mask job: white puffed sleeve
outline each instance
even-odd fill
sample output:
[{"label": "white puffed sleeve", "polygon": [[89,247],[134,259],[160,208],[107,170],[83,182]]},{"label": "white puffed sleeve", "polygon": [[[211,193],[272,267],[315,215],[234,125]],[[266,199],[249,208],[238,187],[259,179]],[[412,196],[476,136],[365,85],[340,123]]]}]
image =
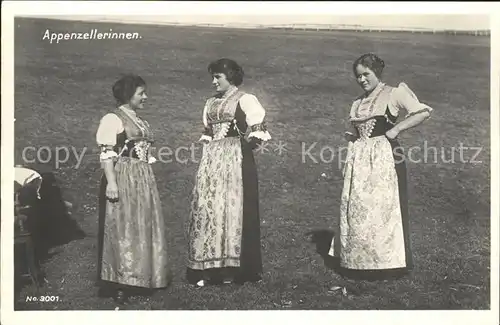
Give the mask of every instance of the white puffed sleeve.
[{"label": "white puffed sleeve", "polygon": [[345,132],[350,134],[353,135],[357,134],[357,131],[352,122],[351,119],[356,117],[356,108],[359,107],[359,106],[361,99],[357,98],[352,104],[350,109],[349,116],[344,121],[344,125],[346,130]]},{"label": "white puffed sleeve", "polygon": [[204,130],[199,140],[198,139],[199,142],[204,141],[208,141],[208,142],[212,141],[213,138],[210,126],[208,123],[208,116],[207,118],[209,103],[210,105],[210,100],[207,100],[203,110],[203,114],[202,119],[204,127]]},{"label": "white puffed sleeve", "polygon": [[248,137],[251,138],[257,138],[264,141],[267,141],[271,139],[271,137],[265,126],[264,120],[265,116],[265,110],[255,96],[251,94],[246,94],[241,97],[239,102],[242,110],[246,116],[246,122],[249,127],[251,131]]},{"label": "white puffed sleeve", "polygon": [[424,111],[431,113],[433,109],[429,106],[425,104],[420,102],[417,97],[411,89],[404,83],[400,83],[397,88],[394,89],[391,94],[391,99],[389,105],[389,110],[394,116],[398,116],[400,110],[405,110],[407,113],[406,117],[420,113]]},{"label": "white puffed sleeve", "polygon": [[117,139],[117,135],[123,132],[124,130],[123,124],[120,118],[116,114],[110,113],[104,116],[101,120],[96,134],[96,141],[101,149],[100,158],[101,161],[107,160],[117,156],[117,153],[112,149],[116,144]]}]

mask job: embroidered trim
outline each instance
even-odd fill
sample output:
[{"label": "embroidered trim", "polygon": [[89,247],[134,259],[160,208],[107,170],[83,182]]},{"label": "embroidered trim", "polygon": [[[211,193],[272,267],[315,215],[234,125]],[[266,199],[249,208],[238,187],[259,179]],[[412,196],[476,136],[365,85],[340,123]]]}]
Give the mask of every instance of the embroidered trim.
[{"label": "embroidered trim", "polygon": [[425,105],[425,107],[417,111],[409,113],[404,117],[407,118],[417,114],[419,114],[426,111],[430,114],[432,111],[433,110],[429,107],[426,107]]},{"label": "embroidered trim", "polygon": [[[129,158],[134,158],[132,155],[134,152],[137,158],[135,158],[145,162],[152,163],[156,161],[156,158],[152,157],[149,152],[152,142],[145,140],[133,141],[135,140],[126,139],[124,145],[121,149],[119,153],[107,146],[101,146],[101,150],[100,159],[102,161],[107,160],[113,158],[117,158],[122,157],[128,150]],[[131,143],[131,145],[127,144]]]},{"label": "embroidered trim", "polygon": [[389,124],[394,125],[397,123],[392,121],[391,120],[387,114],[384,115],[384,116],[386,120]]},{"label": "embroidered trim", "polygon": [[265,122],[261,122],[263,123],[256,124],[251,126],[251,132],[261,131],[266,132],[267,130],[267,128]]},{"label": "embroidered trim", "polygon": [[[149,126],[149,123],[141,118],[135,114],[133,115],[123,107],[119,107],[114,113],[122,120],[124,127],[124,131],[126,135],[128,140],[132,141],[136,141],[145,140],[151,143],[154,143],[154,136],[152,131]],[[128,128],[133,126],[138,132],[137,134]],[[135,136],[131,136],[132,132]]]},{"label": "embroidered trim", "polygon": [[357,127],[360,137],[360,139],[366,139],[370,137],[374,129],[376,123],[376,119],[372,118],[372,119],[365,122],[361,124],[357,125]]},{"label": "embroidered trim", "polygon": [[235,112],[239,99],[246,93],[241,91],[237,88],[234,88],[228,92],[221,98],[212,97],[207,104],[208,104],[207,115],[207,123],[213,125],[221,123],[231,123],[234,117]]},{"label": "embroidered trim", "polygon": [[115,157],[118,157],[118,154],[114,151],[110,150],[106,150],[106,151],[101,152],[100,157],[100,161],[108,160]]},{"label": "embroidered trim", "polygon": [[271,139],[271,137],[268,131],[254,131],[256,132],[251,132],[248,137],[249,138],[257,138],[264,141],[267,141]]},{"label": "embroidered trim", "polygon": [[225,138],[229,131],[231,122],[226,122],[224,123],[220,123],[213,125],[214,130],[213,131],[213,140],[219,140]]},{"label": "embroidered trim", "polygon": [[380,88],[370,103],[370,105],[368,109],[368,113],[366,116],[360,117],[359,118],[358,112],[363,102],[363,97],[361,97],[359,103],[354,111],[354,116],[350,118],[350,121],[357,122],[361,122],[366,121],[372,118],[373,118],[373,111],[378,99],[383,92],[386,88],[386,84],[381,84]]},{"label": "embroidered trim", "polygon": [[150,156],[150,151],[151,145],[154,143],[153,134],[149,127],[149,123],[138,116],[131,111],[121,106],[115,110],[115,114],[122,120],[126,138],[123,145],[117,154],[118,149],[114,146],[101,145],[101,160],[113,158],[119,158],[125,155],[129,158],[139,160],[148,163],[152,163],[156,161],[156,158]]},{"label": "embroidered trim", "polygon": [[208,142],[212,141],[212,137],[207,135],[203,134],[198,141],[200,142],[203,141],[210,141]]},{"label": "embroidered trim", "polygon": [[145,121],[140,118],[137,114],[133,114],[128,110],[122,106],[121,105],[118,109],[128,116],[130,120],[134,123],[141,132],[143,137],[147,137],[151,131],[148,126],[150,125]]},{"label": "embroidered trim", "polygon": [[150,143],[145,141],[134,142],[134,149],[136,153],[138,158],[142,161],[147,162],[149,161],[148,155],[149,153]]}]

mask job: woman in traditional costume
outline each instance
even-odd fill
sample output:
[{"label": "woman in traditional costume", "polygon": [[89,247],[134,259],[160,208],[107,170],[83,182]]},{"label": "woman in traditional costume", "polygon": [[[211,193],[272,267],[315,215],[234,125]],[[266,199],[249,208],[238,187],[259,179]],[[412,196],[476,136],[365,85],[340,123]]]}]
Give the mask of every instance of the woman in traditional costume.
[{"label": "woman in traditional costume", "polygon": [[[350,132],[346,132],[346,137],[349,142],[348,152],[344,169],[344,183],[341,198],[339,232],[339,236],[332,241],[331,254],[339,257],[341,270],[347,275],[364,278],[377,279],[405,275],[413,268],[408,225],[408,208],[405,155],[397,140],[398,135],[402,132],[418,125],[429,118],[432,108],[420,102],[414,93],[402,82],[395,88],[385,84],[381,79],[384,66],[384,61],[374,54],[364,54],[353,63],[353,72],[364,93],[353,102],[349,117]],[[397,119],[401,111],[406,111],[406,117],[397,124]]]},{"label": "woman in traditional costume", "polygon": [[117,109],[105,115],[101,120],[96,136],[97,142],[101,149],[100,159],[103,172],[100,191],[99,231],[98,281],[101,296],[111,293],[119,303],[124,303],[132,292],[149,291],[144,289],[152,289],[166,287],[170,280],[167,244],[166,227],[156,182],[151,165],[155,160],[150,154],[150,147],[153,141],[153,134],[148,123],[138,115],[138,111],[144,108],[144,104],[147,99],[145,82],[140,76],[126,75],[116,82],[113,87],[113,94],[117,101]]},{"label": "woman in traditional costume", "polygon": [[187,224],[188,245],[187,272],[187,281],[200,287],[209,284],[256,282],[261,279],[262,267],[258,188],[257,174],[253,151],[262,141],[267,141],[271,138],[264,124],[265,110],[255,96],[238,89],[243,80],[243,70],[235,61],[228,59],[221,59],[210,64],[208,70],[212,77],[217,94],[206,101],[202,118],[205,129],[199,140],[205,143],[192,194],[191,210]]}]

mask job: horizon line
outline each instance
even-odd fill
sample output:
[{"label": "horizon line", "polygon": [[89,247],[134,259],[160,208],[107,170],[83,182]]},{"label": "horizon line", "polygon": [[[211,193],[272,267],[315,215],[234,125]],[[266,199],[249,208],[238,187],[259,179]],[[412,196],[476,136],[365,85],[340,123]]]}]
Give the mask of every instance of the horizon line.
[{"label": "horizon line", "polygon": [[309,29],[326,30],[330,29],[341,30],[381,31],[400,31],[443,32],[491,32],[491,28],[473,28],[465,29],[447,28],[415,27],[393,26],[384,26],[357,24],[313,23],[271,23],[267,24],[257,23],[256,24],[235,22],[215,23],[202,22],[198,23],[192,22],[166,21],[151,20],[147,21],[143,20],[121,19],[109,18],[97,18],[99,17],[84,19],[86,17],[48,16],[22,15],[18,15],[14,18],[25,18],[50,20],[71,21],[76,21],[94,23],[113,23],[147,25],[178,26],[233,28],[258,29],[271,29],[275,28],[294,29],[295,26],[299,29]]}]

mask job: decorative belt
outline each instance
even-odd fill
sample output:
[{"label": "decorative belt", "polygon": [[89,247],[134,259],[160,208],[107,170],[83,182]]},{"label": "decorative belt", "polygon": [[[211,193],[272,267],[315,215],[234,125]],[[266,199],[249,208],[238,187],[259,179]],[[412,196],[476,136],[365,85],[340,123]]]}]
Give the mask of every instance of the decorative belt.
[{"label": "decorative belt", "polygon": [[374,128],[369,137],[370,138],[385,135],[386,133],[390,128],[389,128],[385,125],[383,125],[377,121],[377,122]]},{"label": "decorative belt", "polygon": [[384,135],[389,130],[393,127],[393,124],[389,122],[385,116],[376,116],[373,120],[369,121],[357,126],[357,128],[360,138],[372,138]]},{"label": "decorative belt", "polygon": [[127,142],[126,142],[120,153],[120,157],[126,157],[140,160],[144,162],[149,162],[149,150],[151,143],[145,140],[137,141],[132,140]]}]

